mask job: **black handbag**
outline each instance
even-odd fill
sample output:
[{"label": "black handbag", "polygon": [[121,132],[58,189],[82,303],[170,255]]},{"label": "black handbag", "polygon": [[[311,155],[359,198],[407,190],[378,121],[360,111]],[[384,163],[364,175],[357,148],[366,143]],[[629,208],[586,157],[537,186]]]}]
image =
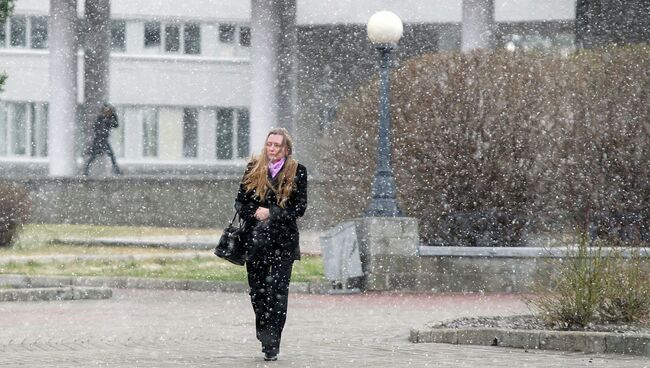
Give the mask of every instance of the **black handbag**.
[{"label": "black handbag", "polygon": [[[245,230],[245,224],[239,216],[238,210],[233,217],[229,225],[225,228],[217,246],[214,252],[215,255],[237,265],[243,266],[247,259],[247,249],[244,236]],[[239,218],[237,222],[235,222],[235,218]]]}]

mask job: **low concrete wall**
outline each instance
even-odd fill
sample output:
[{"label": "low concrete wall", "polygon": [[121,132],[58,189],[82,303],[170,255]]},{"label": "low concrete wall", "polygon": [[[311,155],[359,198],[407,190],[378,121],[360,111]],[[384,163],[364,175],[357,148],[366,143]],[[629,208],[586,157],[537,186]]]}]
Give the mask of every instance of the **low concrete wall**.
[{"label": "low concrete wall", "polygon": [[[533,247],[517,248],[467,247],[445,247],[419,246],[419,255],[414,257],[395,255],[385,255],[376,257],[374,267],[382,270],[382,274],[388,290],[403,290],[425,292],[532,292],[535,282],[542,286],[551,281],[545,276],[552,272],[555,264],[562,259],[576,253],[565,248],[550,249]],[[645,264],[650,267],[650,249],[642,248]],[[604,248],[603,254],[609,253],[610,249]]]},{"label": "low concrete wall", "polygon": [[[233,206],[240,178],[236,177],[147,177],[126,176],[122,177],[96,178],[77,177],[71,178],[8,178],[2,179],[25,187],[30,194],[33,203],[30,223],[65,223],[111,225],[191,227],[224,227],[233,216]],[[325,187],[321,181],[311,179],[310,183],[309,208],[305,216],[301,221],[301,227],[313,229],[325,228],[334,222],[328,216],[329,211],[323,194]]]}]

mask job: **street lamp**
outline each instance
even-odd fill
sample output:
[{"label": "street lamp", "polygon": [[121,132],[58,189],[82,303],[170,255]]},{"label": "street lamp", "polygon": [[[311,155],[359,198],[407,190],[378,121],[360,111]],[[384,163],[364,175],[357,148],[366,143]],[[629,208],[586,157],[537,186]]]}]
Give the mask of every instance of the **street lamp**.
[{"label": "street lamp", "polygon": [[395,182],[391,162],[391,126],[389,90],[390,53],[402,36],[403,26],[399,17],[390,11],[380,11],[371,16],[367,25],[368,38],[375,44],[380,56],[379,63],[380,76],[379,85],[379,122],[377,152],[377,163],[372,188],[372,200],[365,212],[365,217],[397,217],[403,215],[397,205],[395,195]]}]

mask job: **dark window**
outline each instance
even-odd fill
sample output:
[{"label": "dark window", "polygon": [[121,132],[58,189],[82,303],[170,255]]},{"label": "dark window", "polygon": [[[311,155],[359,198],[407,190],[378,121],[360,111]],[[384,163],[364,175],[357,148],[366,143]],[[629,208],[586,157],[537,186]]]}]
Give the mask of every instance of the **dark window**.
[{"label": "dark window", "polygon": [[31,48],[36,49],[44,49],[48,47],[48,21],[46,17],[31,17]]},{"label": "dark window", "polygon": [[111,26],[111,50],[115,52],[124,52],[126,49],[126,25],[125,21],[112,21]]},{"label": "dark window", "polygon": [[6,45],[6,23],[0,23],[0,47],[5,47]]},{"label": "dark window", "polygon": [[198,110],[194,108],[184,108],[183,111],[183,157],[197,157],[198,139]]},{"label": "dark window", "polygon": [[223,24],[219,26],[219,41],[223,43],[232,43],[234,42],[235,34],[235,26],[230,24]]},{"label": "dark window", "polygon": [[39,114],[36,119],[36,122],[32,131],[36,132],[36,137],[34,143],[36,150],[36,156],[46,157],[48,151],[47,144],[48,122],[48,112],[49,104],[43,104]]},{"label": "dark window", "polygon": [[244,47],[250,47],[251,45],[251,31],[250,27],[241,27],[239,32],[240,36],[239,41],[240,45]]},{"label": "dark window", "polygon": [[11,131],[13,144],[12,150],[13,154],[18,155],[25,155],[27,152],[27,104],[23,103],[14,104],[13,126]]},{"label": "dark window", "polygon": [[145,22],[144,41],[144,46],[148,48],[152,48],[160,46],[161,39],[160,22]]},{"label": "dark window", "polygon": [[189,23],[184,25],[184,54],[201,54],[201,29],[199,24],[193,23]]},{"label": "dark window", "polygon": [[178,25],[165,25],[165,52],[179,52],[180,48],[180,31]]},{"label": "dark window", "polygon": [[233,109],[225,108],[223,109],[218,109],[217,112],[216,146],[216,151],[217,159],[232,159],[233,155]]},{"label": "dark window", "polygon": [[250,126],[250,122],[249,111],[246,109],[240,109],[238,113],[237,128],[237,157],[242,158],[246,158],[249,154],[249,146]]},{"label": "dark window", "polygon": [[[36,133],[37,133],[36,129],[35,129],[31,129],[31,134],[29,138],[30,146],[30,155],[32,156],[36,156]],[[35,124],[36,111],[35,107],[33,103],[30,103],[28,106],[29,111],[30,123],[29,125],[33,128],[34,128]]]},{"label": "dark window", "polygon": [[12,17],[10,20],[10,46],[22,47],[26,46],[26,17]]}]

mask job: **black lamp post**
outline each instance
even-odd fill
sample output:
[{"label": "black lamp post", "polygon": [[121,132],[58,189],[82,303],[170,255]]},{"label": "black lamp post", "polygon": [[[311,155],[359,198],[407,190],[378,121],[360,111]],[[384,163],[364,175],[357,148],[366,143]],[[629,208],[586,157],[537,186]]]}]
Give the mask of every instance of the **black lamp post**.
[{"label": "black lamp post", "polygon": [[379,65],[380,74],[379,87],[379,121],[376,168],[372,186],[372,200],[365,212],[365,217],[398,217],[403,215],[397,205],[395,183],[391,162],[391,125],[389,91],[390,53],[402,36],[403,26],[399,17],[390,11],[380,11],[372,16],[368,22],[367,27],[369,39],[375,44],[380,56]]}]

